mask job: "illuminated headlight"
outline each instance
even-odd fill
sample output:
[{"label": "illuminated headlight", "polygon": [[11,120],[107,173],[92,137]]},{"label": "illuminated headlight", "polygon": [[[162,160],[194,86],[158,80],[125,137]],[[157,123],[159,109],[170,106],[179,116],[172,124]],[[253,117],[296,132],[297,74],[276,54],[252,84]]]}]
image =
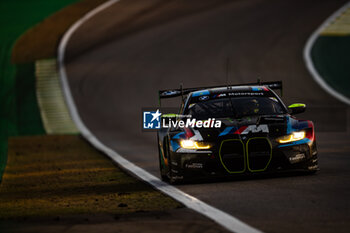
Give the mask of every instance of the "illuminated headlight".
[{"label": "illuminated headlight", "polygon": [[305,138],[305,133],[304,131],[300,131],[298,132],[293,132],[292,134],[280,137],[277,140],[278,142],[284,144],[282,143],[287,143],[301,140]]},{"label": "illuminated headlight", "polygon": [[209,149],[211,146],[208,144],[201,142],[199,142],[191,140],[182,140],[180,143],[181,147],[187,149]]}]

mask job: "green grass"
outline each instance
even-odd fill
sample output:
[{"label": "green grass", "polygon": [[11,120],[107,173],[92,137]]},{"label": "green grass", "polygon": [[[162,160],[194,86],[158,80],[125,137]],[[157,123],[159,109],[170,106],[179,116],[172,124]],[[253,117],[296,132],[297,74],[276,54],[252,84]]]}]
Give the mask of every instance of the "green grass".
[{"label": "green grass", "polygon": [[312,49],[311,54],[312,59],[315,67],[325,82],[338,92],[350,98],[350,36],[320,36],[316,41]]},{"label": "green grass", "polygon": [[42,134],[45,132],[44,130],[39,112],[39,109],[36,97],[35,89],[35,66],[33,62],[28,64],[20,64],[16,65],[16,89],[17,104],[17,133],[20,135],[25,135]]},{"label": "green grass", "polygon": [[17,66],[11,63],[11,52],[14,44],[18,37],[27,30],[47,17],[58,10],[70,4],[79,1],[77,0],[7,0],[1,0],[0,3],[0,92],[0,181],[6,164],[7,146],[7,140],[9,136],[35,134],[39,134],[44,133],[42,124],[35,99],[35,92],[33,80],[33,64]]}]

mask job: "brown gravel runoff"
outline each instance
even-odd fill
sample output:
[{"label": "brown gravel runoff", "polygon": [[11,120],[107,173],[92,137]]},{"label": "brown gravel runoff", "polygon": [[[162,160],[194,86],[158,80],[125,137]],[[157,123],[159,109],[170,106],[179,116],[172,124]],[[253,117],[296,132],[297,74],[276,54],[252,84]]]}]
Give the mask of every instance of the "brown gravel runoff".
[{"label": "brown gravel runoff", "polygon": [[39,216],[58,216],[63,215],[99,213],[124,214],[149,211],[164,211],[182,207],[182,205],[123,172],[101,153],[94,149],[77,135],[46,136],[37,136],[15,137],[9,139],[8,165],[5,171],[0,189],[0,219]]},{"label": "brown gravel runoff", "polygon": [[60,39],[70,26],[84,15],[93,9],[105,2],[107,0],[82,0],[63,8],[41,22],[31,28],[18,38],[12,50],[12,57],[11,59],[13,63],[25,63],[32,62],[39,59],[43,59],[55,57],[57,52],[57,49]]},{"label": "brown gravel runoff", "polygon": [[[167,1],[161,0],[121,0],[114,5],[119,9],[117,14],[109,14],[107,10],[103,12],[104,16],[112,19],[113,24],[103,25],[91,29],[92,33],[87,34],[89,39],[82,44],[76,42],[80,45],[73,49],[70,47],[70,54],[81,55],[87,50],[99,44],[110,42],[111,37],[99,38],[101,32],[106,31],[113,36],[118,35],[119,39],[130,34],[135,33],[150,27],[159,25],[184,16],[214,8],[230,1],[228,0],[194,0],[190,1],[186,0]],[[107,0],[83,0],[71,5],[70,5],[55,13],[27,31],[17,40],[12,51],[12,63],[26,63],[41,59],[51,58],[57,56],[57,49],[59,42],[63,35],[69,28],[70,26],[88,12],[95,8]],[[95,16],[93,20],[98,24],[100,18]],[[85,25],[80,26],[85,28]]]}]

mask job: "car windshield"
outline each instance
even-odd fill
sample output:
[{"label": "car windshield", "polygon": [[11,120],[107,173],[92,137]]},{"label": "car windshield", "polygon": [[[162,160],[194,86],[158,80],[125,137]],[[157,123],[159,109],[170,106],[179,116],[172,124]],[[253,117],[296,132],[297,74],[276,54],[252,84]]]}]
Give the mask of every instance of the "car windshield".
[{"label": "car windshield", "polygon": [[263,115],[275,115],[282,114],[286,113],[284,109],[278,99],[274,97],[234,97],[230,98],[225,98],[213,99],[206,101],[194,103],[190,104],[187,110],[186,114],[190,115],[194,118],[199,119],[218,118],[231,117],[238,119],[246,116]]}]

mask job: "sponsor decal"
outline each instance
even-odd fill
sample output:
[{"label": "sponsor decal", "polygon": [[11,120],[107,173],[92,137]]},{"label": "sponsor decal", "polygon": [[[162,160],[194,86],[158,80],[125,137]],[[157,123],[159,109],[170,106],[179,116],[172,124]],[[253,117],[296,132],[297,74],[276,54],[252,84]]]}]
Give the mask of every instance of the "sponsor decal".
[{"label": "sponsor decal", "polygon": [[229,96],[264,96],[264,92],[231,92],[233,93],[228,93]]},{"label": "sponsor decal", "polygon": [[302,161],[305,157],[305,154],[303,153],[299,153],[301,154],[298,154],[292,157],[289,157],[290,164],[291,162],[292,164],[295,163]]},{"label": "sponsor decal", "polygon": [[227,96],[226,93],[221,93],[223,94],[218,94],[213,96],[213,98],[227,97],[225,96]]},{"label": "sponsor decal", "polygon": [[247,134],[251,132],[252,133],[269,133],[269,129],[267,125],[266,124],[262,124],[260,125],[250,125],[241,132],[241,134]]},{"label": "sponsor decal", "polygon": [[202,96],[198,98],[200,101],[208,100],[209,98],[209,96],[205,95],[207,96]]},{"label": "sponsor decal", "polygon": [[203,168],[203,164],[201,163],[189,163],[191,164],[186,164],[185,167],[191,169],[202,169]]},{"label": "sponsor decal", "polygon": [[241,126],[240,128],[234,127],[228,127],[223,130],[219,135],[220,136],[224,136],[230,134],[240,134],[245,135],[251,133],[269,133],[269,130],[268,125],[264,124],[263,124],[256,126],[258,125]]}]

